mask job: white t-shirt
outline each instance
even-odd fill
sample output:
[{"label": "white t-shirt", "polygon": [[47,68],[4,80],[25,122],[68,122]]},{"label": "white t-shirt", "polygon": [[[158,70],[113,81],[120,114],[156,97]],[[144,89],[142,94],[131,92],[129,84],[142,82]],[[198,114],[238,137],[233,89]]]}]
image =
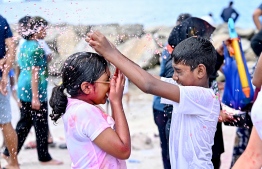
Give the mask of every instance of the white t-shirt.
[{"label": "white t-shirt", "polygon": [[253,104],[251,112],[251,116],[253,124],[255,127],[262,141],[262,92],[260,91],[257,96],[255,103]]},{"label": "white t-shirt", "polygon": [[104,113],[97,107],[80,100],[68,98],[68,102],[67,106],[66,111],[62,118],[63,118],[66,140],[67,146],[72,162],[71,167],[73,169],[126,169],[126,165],[125,161],[116,158],[108,154],[99,148],[93,141],[102,131],[109,127],[113,127],[115,123],[113,118]]},{"label": "white t-shirt", "polygon": [[[180,103],[161,98],[161,103],[173,105],[172,119],[171,121],[169,143],[169,148],[171,167],[173,169],[193,168],[202,169],[213,169],[213,165],[211,161],[212,155],[212,147],[214,143],[214,137],[218,120],[220,109],[220,105],[218,97],[214,93],[212,89],[194,86],[179,86],[180,92]],[[162,80],[171,83],[178,85],[173,79],[161,78]]]}]

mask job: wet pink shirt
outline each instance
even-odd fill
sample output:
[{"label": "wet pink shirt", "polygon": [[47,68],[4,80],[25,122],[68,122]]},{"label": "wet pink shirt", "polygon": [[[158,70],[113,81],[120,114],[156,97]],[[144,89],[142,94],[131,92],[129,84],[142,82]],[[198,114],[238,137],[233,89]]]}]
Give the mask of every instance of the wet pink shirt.
[{"label": "wet pink shirt", "polygon": [[72,162],[71,168],[74,169],[126,169],[126,165],[125,161],[116,158],[108,154],[99,148],[93,141],[102,131],[109,127],[113,128],[115,122],[111,117],[104,113],[97,107],[80,100],[68,98],[68,104],[66,109],[66,113],[61,117],[63,118],[66,140],[67,146]]}]

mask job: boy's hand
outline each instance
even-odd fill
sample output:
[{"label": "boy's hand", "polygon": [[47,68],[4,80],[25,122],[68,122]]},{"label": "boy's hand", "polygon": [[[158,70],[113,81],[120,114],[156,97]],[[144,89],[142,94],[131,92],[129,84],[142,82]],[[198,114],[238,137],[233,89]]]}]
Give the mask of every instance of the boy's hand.
[{"label": "boy's hand", "polygon": [[114,45],[110,42],[108,40],[105,36],[98,31],[96,31],[88,33],[86,39],[85,39],[94,50],[98,53],[104,57],[106,57],[109,53],[111,54],[118,51]]},{"label": "boy's hand", "polygon": [[218,121],[221,122],[230,122],[234,121],[234,120],[233,116],[228,114],[222,110],[221,109]]},{"label": "boy's hand", "polygon": [[[222,43],[216,50],[219,54],[221,56],[225,55],[224,54],[224,47]],[[224,41],[225,45],[229,48],[229,47],[231,43],[231,39],[229,38]]]},{"label": "boy's hand", "polygon": [[116,71],[113,77],[110,82],[110,86],[109,99],[111,103],[111,104],[118,103],[122,102],[123,91],[125,83],[125,78],[123,74],[117,69],[116,70]]}]

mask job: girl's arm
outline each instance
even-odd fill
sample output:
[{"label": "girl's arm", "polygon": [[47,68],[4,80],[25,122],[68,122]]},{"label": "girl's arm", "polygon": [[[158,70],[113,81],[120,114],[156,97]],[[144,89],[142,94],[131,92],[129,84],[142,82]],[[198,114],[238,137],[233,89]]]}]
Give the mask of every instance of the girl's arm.
[{"label": "girl's arm", "polygon": [[131,151],[131,142],[129,129],[127,121],[125,115],[122,103],[122,98],[124,86],[124,76],[120,71],[116,71],[117,73],[117,77],[115,73],[115,75],[111,81],[110,86],[110,95],[109,93],[110,102],[112,110],[112,116],[115,121],[115,132],[112,128],[108,128],[101,133],[94,141],[100,148],[109,154],[117,158],[121,159],[125,159],[129,158]]},{"label": "girl's arm", "polygon": [[180,95],[179,88],[178,86],[163,82],[162,81],[157,79],[130,60],[119,52],[105,37],[105,36],[100,33],[101,32],[96,31],[96,32],[88,34],[88,38],[86,40],[90,45],[92,47],[100,54],[122,71],[136,86],[144,92],[163,97],[176,102],[179,102]]},{"label": "girl's arm", "polygon": [[260,88],[262,84],[262,76],[260,74],[262,71],[262,54],[261,54],[258,60],[258,62],[255,70],[253,79],[252,80],[253,85],[257,87],[258,88]]},{"label": "girl's arm", "polygon": [[40,103],[38,93],[38,81],[39,77],[38,75],[39,71],[39,67],[37,66],[33,66],[32,69],[32,79],[31,83],[32,89],[32,109],[39,110],[40,108]]},{"label": "girl's arm", "polygon": [[260,169],[262,166],[262,142],[257,132],[256,127],[253,127],[252,130],[250,138],[247,146],[245,150],[241,156],[239,158],[234,165],[232,169],[241,169],[239,168],[248,169]]}]

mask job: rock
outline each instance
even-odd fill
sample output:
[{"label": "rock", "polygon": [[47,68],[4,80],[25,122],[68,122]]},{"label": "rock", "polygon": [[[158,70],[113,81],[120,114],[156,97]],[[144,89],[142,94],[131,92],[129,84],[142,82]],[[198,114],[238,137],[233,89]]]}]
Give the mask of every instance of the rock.
[{"label": "rock", "polygon": [[58,52],[57,49],[57,38],[63,31],[64,33],[65,27],[66,26],[59,27],[61,26],[55,25],[51,25],[53,26],[48,26],[50,27],[46,30],[47,36],[46,35],[45,40],[50,48],[55,51]]},{"label": "rock", "polygon": [[81,37],[85,37],[88,32],[90,31],[91,27],[92,26],[82,25],[76,25],[78,26],[73,26],[74,28],[74,30],[77,36]]},{"label": "rock", "polygon": [[218,73],[218,77],[216,78],[217,82],[221,82],[225,81],[225,77],[223,73],[221,71],[217,71]]},{"label": "rock", "polygon": [[217,48],[221,45],[222,45],[222,43],[223,41],[228,39],[229,37],[229,35],[227,34],[215,34],[211,37],[211,41],[214,47]]},{"label": "rock", "polygon": [[72,26],[67,26],[69,27],[65,27],[65,28],[60,34],[57,38],[57,50],[62,60],[64,60],[69,56],[74,53],[76,45],[79,43],[80,39],[76,34]]},{"label": "rock", "polygon": [[110,42],[115,43],[118,38],[117,36],[119,35],[118,32],[118,30],[119,24],[109,24],[107,25],[95,25],[91,26],[91,30],[94,31],[99,31],[107,37]]},{"label": "rock", "polygon": [[247,62],[247,67],[250,74],[252,74],[254,70],[253,69],[255,65],[256,62],[254,61],[251,61]]},{"label": "rock", "polygon": [[245,52],[245,57],[247,62],[252,61],[256,61],[257,59],[257,57],[251,48],[248,48]]},{"label": "rock", "polygon": [[149,64],[151,59],[154,55],[156,52],[157,46],[154,41],[152,34],[147,34],[139,38],[140,37],[135,37],[123,44],[118,46],[118,49],[126,56],[131,60],[136,63],[141,67],[143,67]]},{"label": "rock", "polygon": [[139,24],[128,24],[124,25],[123,24],[120,28],[119,26],[119,30],[118,32],[120,35],[125,34],[123,35],[128,35],[130,37],[141,37],[144,33],[144,29],[143,25]]},{"label": "rock", "polygon": [[169,36],[172,29],[172,27],[160,27],[154,34],[154,38],[156,42],[160,48],[163,48],[167,42]]},{"label": "rock", "polygon": [[236,30],[238,34],[241,38],[245,38],[249,40],[252,38],[255,33],[255,30],[251,28],[250,29],[246,29],[238,28],[237,26]]},{"label": "rock", "polygon": [[248,50],[251,46],[250,45],[250,41],[249,40],[245,38],[241,38],[241,41],[242,49],[244,52]]},{"label": "rock", "polygon": [[224,34],[228,34],[228,25],[225,23],[217,25],[215,30],[213,34],[215,35]]},{"label": "rock", "polygon": [[[255,29],[249,28],[250,29],[245,29],[237,27],[235,27],[235,29],[239,37],[240,36],[241,38],[245,38],[249,40],[250,40],[255,33]],[[217,26],[215,32],[214,30],[214,34],[229,34],[228,30],[228,26],[227,23],[223,23],[225,24],[221,24]]]},{"label": "rock", "polygon": [[61,59],[58,53],[55,52],[51,55],[53,55],[53,59],[52,60],[48,65],[48,71],[49,75],[54,76],[60,76],[61,74],[61,68],[64,62],[64,60],[61,60]]},{"label": "rock", "polygon": [[77,45],[76,46],[73,53],[86,51],[87,52],[91,52],[96,53],[96,51],[91,47],[89,45],[85,40],[86,39],[81,39]]}]

